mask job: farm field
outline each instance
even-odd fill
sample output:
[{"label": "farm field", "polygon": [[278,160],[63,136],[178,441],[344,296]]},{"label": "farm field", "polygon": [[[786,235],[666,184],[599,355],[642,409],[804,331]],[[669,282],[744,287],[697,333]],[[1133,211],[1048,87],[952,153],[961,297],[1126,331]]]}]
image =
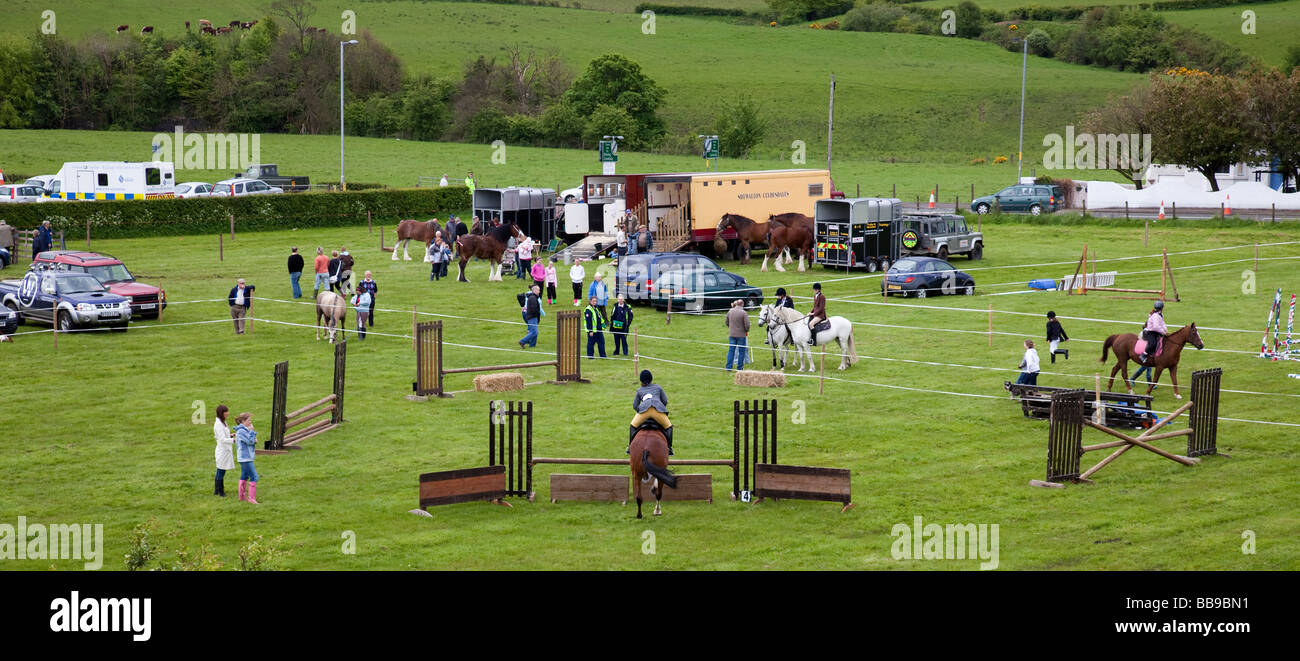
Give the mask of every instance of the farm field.
[{"label": "farm field", "polygon": [[[412,1],[363,4],[356,27],[369,30],[402,58],[408,72],[460,78],[466,64],[480,55],[501,55],[510,45],[558,52],[576,73],[592,59],[611,50],[636,60],[667,92],[662,113],[671,135],[695,135],[712,127],[721,104],[743,94],[754,96],[773,126],[755,155],[778,159],[799,139],[814,151],[824,148],[829,73],[837,76],[835,155],[865,160],[887,159],[962,164],[976,157],[1015,156],[1019,111],[1021,56],[986,43],[940,37],[810,30],[805,27],[773,28],[682,16],[658,16],[654,35],[642,34],[640,15],[506,5]],[[1140,76],[1033,58],[1029,64],[1025,140],[1027,160],[1038,159],[1044,133],[1059,133],[1083,111],[1142,81]],[[70,37],[148,20],[159,36],[174,36],[183,31],[183,23],[212,13],[206,4],[187,0],[162,7],[136,0],[74,11],[72,0],[44,3],[20,0],[0,34],[25,35],[38,26],[42,9],[55,9],[61,34]],[[338,30],[335,19],[350,2],[319,2],[316,23]],[[254,3],[234,3],[221,9],[221,16],[249,18],[260,14]]]},{"label": "farm field", "polygon": [[[1284,63],[1287,48],[1297,44],[1297,36],[1300,32],[1300,0],[1287,0],[1282,2],[1242,6],[1160,12],[1164,17],[1172,22],[1195,29],[1238,48],[1272,66],[1280,66]],[[1254,34],[1244,34],[1242,13],[1246,10],[1254,11],[1256,17]]]},{"label": "farm field", "polygon": [[[1047,309],[1063,317],[1072,358],[1050,364],[1043,342],[1041,384],[1091,387],[1104,336],[1138,329],[1147,303],[1049,293],[1014,294],[1030,279],[1070,274],[1085,241],[1102,260],[1170,252],[1181,301],[1166,308],[1171,328],[1197,322],[1208,350],[1186,350],[1180,374],[1185,389],[1193,369],[1224,367],[1223,388],[1223,393],[1222,417],[1300,425],[1300,381],[1285,376],[1297,368],[1254,356],[1274,290],[1299,291],[1300,244],[1264,246],[1253,274],[1254,243],[1295,242],[1293,224],[1256,227],[1175,222],[1154,228],[1147,248],[1138,224],[1025,224],[1003,219],[985,222],[986,260],[952,262],[977,279],[977,296],[880,301],[878,276],[824,271],[776,273],[724,262],[770,296],[782,284],[806,311],[811,282],[823,282],[832,314],[852,319],[861,361],[844,374],[828,370],[823,396],[815,380],[795,377],[785,390],[737,388],[722,368],[725,337],[721,318],[636,310],[642,363],[669,392],[679,458],[718,457],[730,449],[732,400],[768,396],[780,399],[783,463],[851,468],[855,507],[842,515],[834,504],[793,501],[740,504],[726,500],[729,471],[715,471],[715,504],[667,502],[664,517],[636,521],[632,505],[549,503],[546,466],[536,470],[537,502],[515,498],[511,509],[480,503],[433,508],[432,519],[412,516],[421,472],[483,465],[489,394],[463,393],[446,400],[407,402],[414,373],[410,310],[443,315],[447,351],[447,367],[545,359],[544,351],[520,353],[515,342],[523,333],[514,296],[522,282],[488,283],[485,263],[470,264],[470,283],[429,282],[426,264],[391,260],[364,227],[240,234],[225,241],[225,261],[218,261],[213,236],[96,241],[91,247],[121,257],[142,281],[165,285],[171,303],[161,321],[136,324],[125,334],[60,334],[56,350],[49,333],[21,335],[0,348],[9,363],[41,366],[9,375],[5,385],[6,411],[41,411],[29,432],[0,437],[0,472],[14,476],[0,494],[0,510],[40,521],[104,523],[106,569],[121,569],[132,527],[155,520],[151,541],[162,550],[206,548],[231,569],[240,546],[257,534],[286,552],[278,566],[298,569],[976,569],[979,561],[896,562],[890,555],[892,525],[902,522],[1000,524],[1000,569],[1191,570],[1300,568],[1300,518],[1292,506],[1300,455],[1295,427],[1221,421],[1218,456],[1189,469],[1145,453],[1131,453],[1098,474],[1096,485],[1044,491],[1026,485],[1044,472],[1048,423],[1026,419],[1001,386],[1015,377],[1023,338],[1041,339]],[[349,333],[345,424],[289,455],[258,457],[260,507],[235,501],[232,475],[226,499],[212,497],[212,416],[218,403],[253,413],[261,441],[268,435],[273,363],[288,359],[290,409],[328,392],[332,350],[311,336],[312,307],[290,302],[284,259],[294,244],[306,253],[346,245],[379,284],[376,331],[362,342]],[[630,360],[583,361],[590,384],[531,386],[513,396],[534,402],[536,455],[622,457],[635,375]],[[234,337],[224,296],[239,276],[258,289],[253,331]],[[1100,263],[1121,272],[1117,287],[1159,287],[1157,258]],[[9,561],[5,569],[79,569],[81,561]],[[749,337],[757,368],[770,362],[757,324]],[[1177,407],[1166,377],[1155,394],[1158,411]],[[1258,554],[1241,554],[1242,530],[1258,534]],[[642,530],[656,532],[658,553],[642,555]],[[539,347],[554,346],[554,316],[546,317]],[[340,553],[344,530],[356,533],[356,555]],[[470,376],[449,376],[450,389],[470,388]],[[993,347],[986,336],[989,305],[995,309]],[[791,419],[797,405],[807,413],[804,425]],[[524,374],[531,381],[548,377],[542,368]]]}]

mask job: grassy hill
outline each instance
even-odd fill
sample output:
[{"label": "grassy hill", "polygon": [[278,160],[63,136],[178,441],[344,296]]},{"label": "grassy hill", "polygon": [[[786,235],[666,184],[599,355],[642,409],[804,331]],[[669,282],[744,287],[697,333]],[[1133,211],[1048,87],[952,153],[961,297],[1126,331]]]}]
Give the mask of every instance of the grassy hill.
[{"label": "grassy hill", "polygon": [[[1288,47],[1300,45],[1300,0],[1289,0],[1277,3],[1166,12],[1160,12],[1168,20],[1197,30],[1236,47],[1269,65],[1276,66],[1282,65]],[[1255,34],[1242,34],[1242,12],[1246,10],[1254,11],[1256,16]]]},{"label": "grassy hill", "polygon": [[[1020,57],[989,44],[952,38],[810,30],[805,27],[772,28],[677,16],[659,16],[655,35],[642,35],[639,15],[505,5],[401,1],[362,4],[358,10],[358,27],[368,28],[402,57],[409,71],[459,78],[465,63],[481,54],[501,53],[505,44],[557,50],[576,72],[601,53],[616,51],[636,60],[668,91],[664,117],[674,135],[693,135],[712,127],[719,101],[747,92],[759,100],[773,127],[760,151],[764,157],[779,157],[797,139],[815,149],[824,144],[829,74],[837,75],[836,154],[864,160],[892,159],[962,164],[975,157],[1014,156],[1020,97]],[[186,0],[163,7],[139,0],[72,9],[73,3],[20,1],[0,33],[21,34],[36,28],[41,9],[51,7],[58,13],[60,33],[71,37],[91,30],[109,32],[118,24],[153,24],[159,35],[183,31],[183,21],[207,17],[215,22],[259,16],[256,3],[235,2],[215,14],[203,4]],[[1084,110],[1102,102],[1107,94],[1126,91],[1142,77],[1033,58],[1028,68],[1027,153],[1039,153],[1043,133],[1060,132]],[[337,28],[336,16],[354,3],[322,1],[314,24]]]}]

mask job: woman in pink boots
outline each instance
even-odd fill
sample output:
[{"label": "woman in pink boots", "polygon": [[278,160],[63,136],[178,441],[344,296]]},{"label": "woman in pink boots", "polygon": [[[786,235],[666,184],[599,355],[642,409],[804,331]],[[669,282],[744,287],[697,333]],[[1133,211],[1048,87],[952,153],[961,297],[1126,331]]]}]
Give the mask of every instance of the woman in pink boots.
[{"label": "woman in pink boots", "polygon": [[[255,504],[259,504],[256,498],[256,490],[258,477],[254,465],[254,461],[257,437],[251,421],[251,414],[247,412],[242,412],[236,418],[235,438],[237,447],[237,458],[241,470],[238,491],[238,499]],[[244,495],[247,487],[247,496]]]}]

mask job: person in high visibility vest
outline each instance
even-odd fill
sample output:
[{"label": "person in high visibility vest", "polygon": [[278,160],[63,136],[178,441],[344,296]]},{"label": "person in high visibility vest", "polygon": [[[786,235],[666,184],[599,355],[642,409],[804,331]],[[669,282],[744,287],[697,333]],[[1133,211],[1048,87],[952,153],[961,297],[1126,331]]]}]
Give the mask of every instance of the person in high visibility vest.
[{"label": "person in high visibility vest", "polygon": [[584,311],[584,326],[587,333],[587,358],[594,358],[593,349],[598,346],[600,358],[606,358],[604,336],[604,332],[608,326],[608,320],[603,309],[597,305],[597,300],[595,296],[591,296],[587,307]]},{"label": "person in high visibility vest", "polygon": [[474,176],[472,171],[469,171],[465,179],[465,185],[468,189],[472,197],[476,187]]},{"label": "person in high visibility vest", "polygon": [[667,397],[661,386],[653,383],[653,374],[648,370],[642,370],[639,376],[641,387],[635,392],[633,408],[637,413],[631,420],[629,432],[629,452],[631,442],[641,425],[650,420],[656,421],[663,430],[668,445],[669,455],[673,455],[672,443],[673,439],[673,426],[667,414]]}]

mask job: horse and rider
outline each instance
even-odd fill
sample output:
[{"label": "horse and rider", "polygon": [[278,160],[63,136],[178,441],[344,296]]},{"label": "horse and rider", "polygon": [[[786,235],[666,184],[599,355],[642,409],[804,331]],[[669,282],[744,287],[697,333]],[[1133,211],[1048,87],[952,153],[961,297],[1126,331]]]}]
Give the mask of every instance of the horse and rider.
[{"label": "horse and rider", "polygon": [[1112,370],[1107,386],[1108,391],[1112,386],[1117,372],[1121,372],[1128,391],[1133,392],[1127,366],[1130,359],[1141,367],[1154,369],[1154,375],[1151,379],[1147,394],[1153,391],[1163,371],[1169,369],[1175,397],[1181,399],[1177,381],[1177,368],[1184,345],[1190,344],[1198,349],[1203,349],[1204,345],[1195,324],[1191,323],[1173,332],[1169,333],[1163,314],[1164,300],[1156,300],[1142,329],[1141,338],[1133,333],[1110,335],[1103,344],[1103,354],[1099,362],[1106,363],[1110,351],[1114,351],[1117,361]]},{"label": "horse and rider", "polygon": [[641,493],[642,483],[651,483],[650,490],[656,501],[653,515],[662,515],[661,500],[664,486],[676,489],[676,476],[667,469],[668,457],[672,455],[673,425],[667,414],[667,397],[662,387],[654,383],[652,373],[648,370],[642,370],[639,375],[640,385],[634,396],[633,408],[636,412],[630,423],[628,454],[637,505],[637,518],[642,518],[641,508],[643,499]]},{"label": "horse and rider", "polygon": [[831,317],[827,315],[826,300],[819,283],[814,283],[812,310],[806,315],[799,313],[782,287],[778,289],[775,303],[766,305],[760,313],[759,325],[768,328],[767,343],[773,346],[773,366],[777,366],[776,348],[781,347],[780,367],[785,366],[786,345],[794,345],[800,369],[814,370],[811,347],[835,340],[841,349],[841,362],[838,369],[844,370],[858,361],[851,322],[842,317]]}]

